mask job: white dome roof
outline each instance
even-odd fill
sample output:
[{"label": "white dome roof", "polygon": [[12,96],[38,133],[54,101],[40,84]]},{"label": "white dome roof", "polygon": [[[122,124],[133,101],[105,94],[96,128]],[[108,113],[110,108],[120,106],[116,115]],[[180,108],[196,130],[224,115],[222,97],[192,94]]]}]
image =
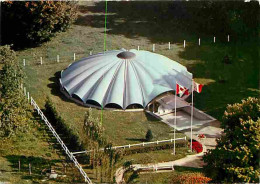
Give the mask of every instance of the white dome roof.
[{"label": "white dome roof", "polygon": [[192,74],[187,71],[186,67],[161,55],[147,51],[138,51],[134,49],[127,51],[123,49],[120,50],[115,50],[97,54],[82,59],[69,65],[68,68],[61,72],[60,84],[68,92],[70,96],[75,95],[85,103],[92,102],[98,103],[100,106],[105,107],[109,104],[118,104],[122,109],[126,109],[129,105],[138,104],[144,107],[157,96],[168,91],[175,90],[175,81],[187,88],[191,88]]}]

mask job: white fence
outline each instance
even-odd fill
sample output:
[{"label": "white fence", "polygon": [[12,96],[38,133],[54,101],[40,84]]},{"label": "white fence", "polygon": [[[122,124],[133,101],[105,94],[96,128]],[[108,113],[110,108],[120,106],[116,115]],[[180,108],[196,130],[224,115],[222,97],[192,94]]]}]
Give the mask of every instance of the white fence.
[{"label": "white fence", "polygon": [[78,162],[73,154],[72,154],[56,132],[55,130],[49,122],[39,107],[33,99],[31,96],[31,104],[41,117],[42,119],[48,127],[57,140],[60,144],[63,149],[68,156],[73,162],[78,169],[81,174],[84,178],[86,183],[92,184],[91,180],[89,178]]},{"label": "white fence", "polygon": [[[79,59],[86,56],[88,54],[89,56],[93,54],[94,52],[97,53],[101,53],[105,51],[98,50],[94,51],[95,50],[90,50],[88,51],[67,53],[63,55],[59,54],[51,57],[47,57],[43,58],[43,56],[36,56],[38,57],[31,60],[33,60],[32,63],[41,65],[46,64],[55,63],[59,63],[65,60],[66,61],[76,61],[76,59]],[[144,49],[147,50],[151,50],[152,52],[156,52],[156,44],[152,44],[152,46],[145,47]],[[28,59],[23,58],[23,60],[22,65],[24,66],[29,65],[30,61],[29,63]],[[165,49],[171,50],[171,42],[167,42],[169,43],[166,45],[165,44]],[[183,48],[186,48],[187,44],[187,40],[183,40]],[[196,43],[200,46],[202,42],[202,38],[198,38],[198,43]],[[230,35],[227,35],[227,42],[230,42]],[[216,43],[216,36],[214,36],[213,39],[213,43]],[[140,50],[141,48],[142,47],[138,45],[136,50]]]},{"label": "white fence", "polygon": [[[159,140],[152,142],[145,142],[134,144],[130,144],[126,145],[118,146],[111,147],[111,149],[117,149],[124,148],[122,149],[128,148],[140,146],[143,146],[152,144],[156,144],[168,142],[172,142],[175,140],[173,139],[169,139],[167,140],[163,140],[157,141]],[[91,152],[94,150],[91,150],[87,151],[74,152],[71,154],[76,154],[87,153]],[[186,140],[186,136],[181,138],[176,138],[175,141],[178,140]],[[105,148],[101,148],[100,151],[104,151]]]}]

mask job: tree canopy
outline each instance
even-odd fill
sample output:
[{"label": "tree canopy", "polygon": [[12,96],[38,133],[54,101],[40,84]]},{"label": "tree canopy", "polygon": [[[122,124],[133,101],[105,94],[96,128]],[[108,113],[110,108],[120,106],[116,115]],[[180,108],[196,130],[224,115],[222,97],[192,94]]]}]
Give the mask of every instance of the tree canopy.
[{"label": "tree canopy", "polygon": [[249,97],[248,99],[244,100],[240,104],[228,105],[223,117],[223,121],[221,126],[224,130],[224,134],[221,138],[217,140],[217,147],[213,150],[209,150],[207,154],[204,157],[204,161],[208,164],[204,167],[208,175],[218,182],[222,181],[227,182],[259,182],[259,175],[260,173],[259,168],[260,136],[260,100],[256,98]]}]

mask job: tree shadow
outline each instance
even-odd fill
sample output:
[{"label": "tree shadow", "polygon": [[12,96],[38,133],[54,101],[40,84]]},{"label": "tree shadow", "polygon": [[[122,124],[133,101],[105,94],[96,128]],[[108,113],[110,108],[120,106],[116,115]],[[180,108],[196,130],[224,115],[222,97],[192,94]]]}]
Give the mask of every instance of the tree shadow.
[{"label": "tree shadow", "polygon": [[57,163],[61,163],[62,162],[61,160],[51,159],[47,159],[40,157],[29,156],[17,155],[8,155],[4,157],[11,163],[11,167],[12,167],[14,171],[19,171],[19,160],[20,162],[20,172],[28,172],[29,174],[29,164],[31,164],[31,167],[32,173],[37,174],[41,174],[44,169],[50,169],[53,165],[54,167]]}]

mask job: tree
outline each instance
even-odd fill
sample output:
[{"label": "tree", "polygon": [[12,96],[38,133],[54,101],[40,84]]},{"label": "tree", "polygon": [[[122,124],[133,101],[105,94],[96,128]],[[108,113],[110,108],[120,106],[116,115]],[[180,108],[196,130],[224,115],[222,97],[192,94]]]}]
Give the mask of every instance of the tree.
[{"label": "tree", "polygon": [[205,167],[207,174],[211,177],[217,182],[259,182],[259,168],[260,136],[260,99],[248,97],[250,98],[243,100],[241,104],[228,105],[223,117],[223,121],[221,126],[224,130],[224,133],[221,138],[217,140],[217,147],[213,150],[209,150],[203,159],[207,164]]},{"label": "tree", "polygon": [[75,19],[77,15],[76,10],[76,2],[65,1],[15,1],[6,1],[1,3],[2,7],[1,9],[2,13],[2,28],[3,26],[2,35],[2,40],[4,44],[14,44],[14,46],[21,47],[27,46],[34,45],[41,43],[48,40],[58,32],[66,30]]},{"label": "tree", "polygon": [[23,82],[24,77],[24,73],[19,65],[16,61],[16,57],[15,52],[11,50],[9,46],[2,46],[0,49],[0,61],[4,64],[2,69],[0,73],[0,128],[0,136],[10,136],[16,133],[17,130],[26,131],[28,128],[28,124],[30,120],[31,115],[29,105],[20,87]]},{"label": "tree", "polygon": [[149,129],[146,134],[146,139],[147,141],[151,141],[153,139],[153,135],[151,129]]}]

